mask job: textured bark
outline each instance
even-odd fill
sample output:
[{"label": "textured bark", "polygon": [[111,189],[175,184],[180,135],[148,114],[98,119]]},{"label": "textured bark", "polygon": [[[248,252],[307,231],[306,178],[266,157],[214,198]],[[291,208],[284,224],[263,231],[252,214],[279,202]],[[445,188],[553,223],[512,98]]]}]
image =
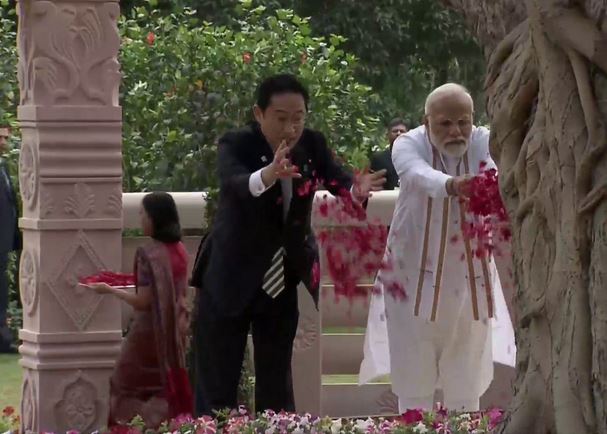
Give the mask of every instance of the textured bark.
[{"label": "textured bark", "polygon": [[515,310],[518,357],[514,398],[501,431],[505,434],[539,433],[576,434],[607,434],[607,161],[605,151],[607,147],[607,0],[443,0],[445,4],[463,14],[487,54],[488,65],[486,81],[487,110],[491,120],[491,152],[499,167],[501,188],[513,225],[514,274],[517,283]]}]

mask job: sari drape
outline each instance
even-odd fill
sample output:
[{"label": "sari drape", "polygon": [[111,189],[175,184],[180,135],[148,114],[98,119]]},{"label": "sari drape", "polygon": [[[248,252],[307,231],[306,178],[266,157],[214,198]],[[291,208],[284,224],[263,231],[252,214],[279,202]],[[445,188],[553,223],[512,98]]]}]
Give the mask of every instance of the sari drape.
[{"label": "sari drape", "polygon": [[186,370],[185,355],[187,331],[183,325],[187,314],[185,299],[187,283],[187,254],[181,243],[165,244],[155,240],[137,250],[135,260],[135,271],[137,291],[151,291],[152,302],[149,310],[143,311],[135,310],[129,332],[124,341],[120,356],[110,382],[110,425],[128,423],[136,416],[141,416],[148,427],[155,427],[165,420],[184,414],[191,414],[193,405],[192,393]]}]

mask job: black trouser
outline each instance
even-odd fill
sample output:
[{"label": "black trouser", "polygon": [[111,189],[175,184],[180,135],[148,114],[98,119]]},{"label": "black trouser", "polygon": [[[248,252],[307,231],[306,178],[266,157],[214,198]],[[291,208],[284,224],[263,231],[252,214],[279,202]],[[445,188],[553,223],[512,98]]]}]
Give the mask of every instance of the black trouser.
[{"label": "black trouser", "polygon": [[196,399],[195,415],[212,415],[214,410],[232,409],[237,407],[237,394],[248,333],[252,331],[254,350],[255,380],[255,407],[257,412],[269,409],[276,411],[295,411],[291,370],[292,348],[298,323],[297,290],[291,287],[273,300],[260,289],[251,304],[240,315],[233,317],[226,317],[216,310],[205,291],[201,290],[198,299],[198,312],[195,325],[194,336],[193,374]]}]

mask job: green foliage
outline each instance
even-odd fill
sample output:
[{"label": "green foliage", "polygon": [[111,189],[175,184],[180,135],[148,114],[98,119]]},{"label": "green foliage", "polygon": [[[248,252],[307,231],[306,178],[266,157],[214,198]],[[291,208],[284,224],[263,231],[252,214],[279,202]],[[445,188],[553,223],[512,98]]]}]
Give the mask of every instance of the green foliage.
[{"label": "green foliage", "polygon": [[[0,2],[0,127],[5,126],[16,128],[16,110],[19,100],[17,73],[16,24],[16,12],[4,2]],[[9,255],[9,263],[7,269],[9,284],[9,305],[7,315],[8,325],[16,342],[18,338],[18,331],[21,327],[22,320],[21,315],[21,306],[18,289],[18,256],[15,252]],[[14,187],[18,188],[17,168],[19,138],[15,136],[9,140],[9,148],[13,148],[8,153],[0,157],[6,159]]]},{"label": "green foliage", "polygon": [[447,81],[459,82],[469,88],[477,103],[477,113],[483,114],[482,86],[484,71],[484,59],[480,49],[468,32],[462,18],[442,6],[439,0],[378,0],[368,1],[332,0],[182,0],[198,11],[199,17],[217,24],[231,26],[237,25],[237,17],[244,3],[263,4],[269,14],[280,8],[292,9],[301,16],[310,16],[313,35],[329,37],[340,34],[346,38],[343,48],[358,57],[357,76],[361,81],[372,86],[381,96],[379,103],[371,102],[370,109],[386,120],[397,115],[408,118],[415,123],[422,117],[424,99],[431,89]]},{"label": "green foliage", "polygon": [[9,254],[9,263],[7,273],[8,273],[9,287],[9,303],[7,313],[7,322],[13,338],[13,342],[19,342],[18,332],[22,327],[22,308],[19,294],[18,271],[19,258],[17,253],[15,252]]},{"label": "green foliage", "polygon": [[370,88],[359,83],[354,79],[355,58],[341,49],[342,37],[332,37],[330,41],[311,35],[310,23],[287,10],[279,10],[268,18],[261,7],[246,11],[237,28],[218,27],[197,20],[192,11],[187,10],[166,15],[143,8],[135,9],[132,16],[119,23],[123,33],[121,62],[124,73],[122,105],[124,109],[124,169],[125,191],[165,189],[174,191],[212,189],[217,185],[214,170],[217,139],[227,130],[243,125],[252,118],[255,88],[263,77],[279,72],[291,72],[300,76],[310,90],[312,102],[308,125],[324,132],[333,148],[350,162],[359,165],[363,164],[377,132],[377,120],[368,113],[368,101],[375,99]]},{"label": "green foliage", "polygon": [[16,117],[16,110],[19,96],[17,80],[17,62],[16,33],[15,10],[6,6],[0,4],[0,126],[14,125]]}]

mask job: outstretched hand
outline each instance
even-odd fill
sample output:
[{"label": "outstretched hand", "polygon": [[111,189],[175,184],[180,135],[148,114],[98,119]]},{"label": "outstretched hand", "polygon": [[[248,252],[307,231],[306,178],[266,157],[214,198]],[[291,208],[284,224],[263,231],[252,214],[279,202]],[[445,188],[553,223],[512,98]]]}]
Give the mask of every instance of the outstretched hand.
[{"label": "outstretched hand", "polygon": [[261,174],[264,185],[269,186],[279,179],[285,179],[300,178],[301,174],[297,171],[299,170],[297,166],[293,165],[287,155],[289,151],[289,148],[284,140],[275,152],[273,161],[262,170]]},{"label": "outstretched hand", "polygon": [[463,175],[461,176],[457,176],[452,178],[448,181],[447,190],[448,193],[453,196],[458,196],[463,199],[467,198],[470,194],[470,186],[471,182],[474,177],[473,175]]},{"label": "outstretched hand", "polygon": [[113,292],[113,288],[108,284],[103,282],[102,282],[97,283],[81,284],[83,286],[91,289],[100,294],[109,294]]},{"label": "outstretched hand", "polygon": [[368,173],[370,172],[358,174],[355,178],[352,193],[355,198],[360,202],[364,202],[370,196],[371,192],[382,190],[384,185],[386,182],[386,170],[383,169],[376,172]]}]

